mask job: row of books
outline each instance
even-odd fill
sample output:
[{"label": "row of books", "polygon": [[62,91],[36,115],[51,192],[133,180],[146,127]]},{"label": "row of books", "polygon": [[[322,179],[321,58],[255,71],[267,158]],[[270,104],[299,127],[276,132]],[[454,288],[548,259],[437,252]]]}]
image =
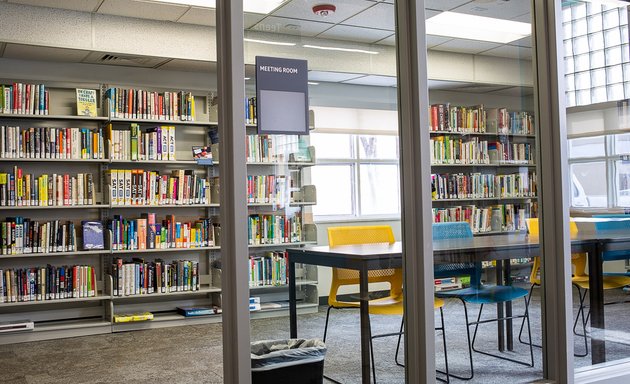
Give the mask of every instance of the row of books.
[{"label": "row of books", "polygon": [[246,138],[246,162],[272,162],[277,161],[278,157],[277,148],[274,147],[274,143],[276,136],[270,135],[248,135]]},{"label": "row of books", "polygon": [[14,83],[11,85],[0,85],[0,112],[7,114],[49,115],[49,92],[43,84],[36,84]]},{"label": "row of books", "polygon": [[473,233],[478,233],[521,230],[526,229],[526,219],[532,216],[531,204],[504,204],[481,207],[474,205],[459,206],[444,208],[433,208],[433,222],[447,222],[464,221],[468,222],[471,226]]},{"label": "row of books", "polygon": [[453,199],[497,198],[531,197],[535,197],[537,192],[536,172],[525,173],[507,174],[502,175],[475,173],[439,174],[432,174],[432,200]]},{"label": "row of books", "polygon": [[247,203],[259,203],[284,204],[286,197],[286,177],[283,175],[247,175]]},{"label": "row of books", "polygon": [[0,269],[0,302],[25,302],[94,297],[98,295],[96,277],[94,267],[86,265],[64,266],[56,266],[48,265],[44,267],[5,269]]},{"label": "row of books", "polygon": [[489,153],[489,141],[476,138],[466,138],[445,135],[430,138],[430,154],[431,164],[489,164],[490,160]]},{"label": "row of books", "polygon": [[113,281],[113,295],[119,297],[123,296],[144,295],[159,293],[164,293],[188,291],[196,291],[200,289],[199,272],[199,263],[195,261],[183,260],[168,262],[158,259],[153,262],[147,262],[141,259],[135,258],[126,261],[120,258],[113,259],[111,267],[111,273]]},{"label": "row of books", "polygon": [[250,98],[246,98],[245,101],[245,120],[246,124],[257,124],[257,108],[256,97],[252,97]]},{"label": "row of books", "polygon": [[249,271],[249,287],[270,286],[278,286],[287,284],[288,258],[288,253],[285,251],[277,251],[275,252],[268,252],[260,256],[250,256]]},{"label": "row of books", "polygon": [[534,164],[534,153],[532,144],[528,143],[514,143],[507,140],[503,142],[499,141],[489,144],[489,156],[491,162],[506,163],[511,163]]},{"label": "row of books", "polygon": [[183,91],[177,92],[156,92],[139,89],[125,89],[124,88],[109,88],[106,92],[106,100],[108,104],[109,111],[109,115],[114,118],[152,119],[153,120],[170,120],[195,121],[195,100],[192,93]]},{"label": "row of books", "polygon": [[210,204],[210,181],[196,174],[194,170],[172,170],[170,174],[161,174],[157,171],[149,171],[141,169],[114,169],[105,171],[105,180],[108,192],[107,196],[111,205],[117,206],[138,205],[165,205],[172,204],[183,205]]},{"label": "row of books", "polygon": [[163,125],[142,130],[138,124],[132,123],[129,130],[114,130],[112,124],[108,124],[105,131],[106,138],[109,143],[109,158],[113,160],[130,160],[134,161],[141,160],[176,160],[176,143],[175,126],[169,126]]},{"label": "row of books", "polygon": [[510,112],[505,108],[496,108],[484,109],[484,105],[470,106],[455,106],[448,103],[444,104],[434,104],[429,107],[429,124],[431,131],[438,132],[479,133],[513,134],[522,135],[533,135],[535,132],[533,115],[527,112]]},{"label": "row of books", "polygon": [[0,126],[0,158],[27,159],[105,159],[101,129],[75,128],[37,127],[23,128],[16,126]]},{"label": "row of books", "polygon": [[110,232],[111,237],[110,241],[112,250],[133,250],[207,247],[217,245],[215,239],[220,238],[220,225],[209,218],[202,218],[193,221],[177,220],[174,215],[167,215],[161,222],[157,222],[155,213],[143,213],[140,218],[126,219],[119,215],[115,215],[113,219],[109,220],[107,226]]},{"label": "row of books", "polygon": [[39,221],[19,216],[17,217],[9,217],[0,223],[1,227],[0,239],[2,255],[30,254],[31,253],[47,253],[77,251],[77,230],[74,223],[70,221],[63,222],[59,220]]},{"label": "row of books", "polygon": [[95,190],[92,173],[80,173],[75,175],[65,174],[40,175],[28,174],[23,172],[22,168],[15,166],[12,173],[0,173],[0,206],[73,206],[90,205],[94,203],[94,194]]},{"label": "row of books", "polygon": [[468,107],[462,106],[452,106],[448,104],[434,104],[429,107],[429,124],[431,131],[467,132],[477,132],[481,133],[486,132],[486,114],[483,105],[472,106]]},{"label": "row of books", "polygon": [[261,214],[257,214],[248,216],[248,245],[275,244],[290,243],[302,241],[302,220],[299,214],[289,217],[285,215]]}]

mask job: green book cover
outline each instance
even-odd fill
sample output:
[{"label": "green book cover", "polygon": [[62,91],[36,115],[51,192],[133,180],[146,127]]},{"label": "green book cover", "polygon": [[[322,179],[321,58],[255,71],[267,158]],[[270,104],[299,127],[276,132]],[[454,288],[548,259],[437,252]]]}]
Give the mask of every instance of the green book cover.
[{"label": "green book cover", "polygon": [[138,160],[138,143],[139,125],[134,123],[135,124],[131,124],[130,131],[131,129],[131,160]]}]

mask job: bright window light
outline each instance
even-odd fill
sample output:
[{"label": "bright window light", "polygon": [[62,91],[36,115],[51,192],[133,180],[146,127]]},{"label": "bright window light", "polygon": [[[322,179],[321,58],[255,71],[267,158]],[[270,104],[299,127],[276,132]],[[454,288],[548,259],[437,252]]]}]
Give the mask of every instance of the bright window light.
[{"label": "bright window light", "polygon": [[531,35],[531,25],[527,23],[473,15],[451,12],[446,11],[430,18],[426,21],[427,34],[441,36],[499,43],[504,44],[524,38]]},{"label": "bright window light", "polygon": [[264,40],[255,39],[247,38],[242,39],[247,42],[248,42],[273,45],[290,46],[294,46],[297,44],[288,42],[283,42]]},{"label": "bright window light", "polygon": [[[284,0],[244,0],[244,11],[250,13],[268,14],[286,1]],[[216,0],[153,0],[154,2],[158,2],[194,6],[208,8],[216,8]]]},{"label": "bright window light", "polygon": [[375,54],[379,54],[379,52],[359,49],[344,48],[338,47],[323,46],[311,45],[303,45],[303,47],[308,48],[324,50],[338,51],[349,52],[358,53]]}]

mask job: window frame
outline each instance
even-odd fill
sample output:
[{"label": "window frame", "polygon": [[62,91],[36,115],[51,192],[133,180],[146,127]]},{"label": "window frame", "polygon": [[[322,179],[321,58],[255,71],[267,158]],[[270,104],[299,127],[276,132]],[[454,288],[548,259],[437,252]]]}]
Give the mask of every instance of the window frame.
[{"label": "window frame", "polygon": [[328,223],[354,221],[375,221],[400,220],[401,203],[398,204],[398,212],[385,214],[363,214],[361,203],[361,166],[374,165],[396,165],[399,182],[398,191],[400,194],[400,169],[399,160],[400,154],[398,153],[395,159],[376,159],[362,158],[360,148],[360,136],[392,136],[396,138],[396,145],[398,149],[399,139],[397,134],[392,132],[376,131],[360,131],[336,130],[332,132],[329,130],[319,130],[315,129],[311,134],[343,134],[350,135],[351,154],[351,158],[322,158],[318,156],[316,165],[313,167],[334,165],[341,166],[350,166],[352,178],[351,185],[351,195],[352,213],[348,215],[319,215],[313,214],[313,221],[316,223]]}]

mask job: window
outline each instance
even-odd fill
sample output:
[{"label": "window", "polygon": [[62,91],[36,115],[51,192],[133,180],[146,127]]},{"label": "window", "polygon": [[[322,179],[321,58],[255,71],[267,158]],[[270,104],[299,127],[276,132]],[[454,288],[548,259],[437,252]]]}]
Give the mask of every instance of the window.
[{"label": "window", "polygon": [[398,138],[393,135],[367,135],[340,133],[312,133],[310,139],[311,145],[315,146],[318,163],[311,171],[311,182],[317,187],[318,203],[313,208],[314,219],[323,220],[350,218],[372,218],[390,216],[398,216],[400,212],[400,193],[398,159]]},{"label": "window", "polygon": [[571,207],[607,208],[612,207],[630,207],[630,134],[609,134],[583,138],[574,138],[569,140],[569,158],[571,177]]}]

